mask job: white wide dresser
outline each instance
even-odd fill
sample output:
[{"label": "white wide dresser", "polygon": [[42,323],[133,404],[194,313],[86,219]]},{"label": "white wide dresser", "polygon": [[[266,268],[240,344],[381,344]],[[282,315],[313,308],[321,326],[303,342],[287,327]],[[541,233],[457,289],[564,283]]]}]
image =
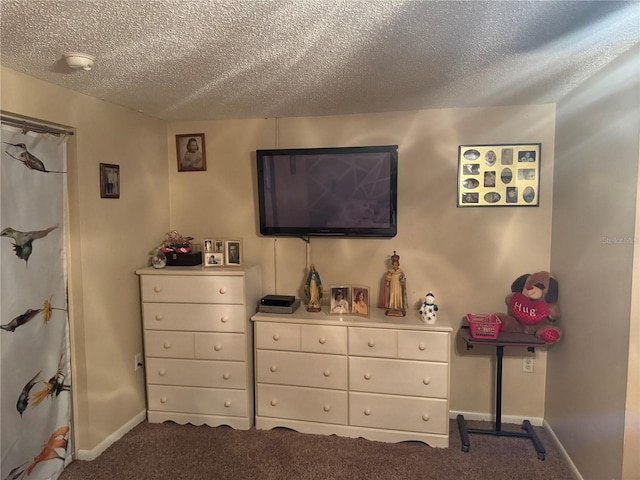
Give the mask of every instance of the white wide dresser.
[{"label": "white wide dresser", "polygon": [[449,447],[449,370],[452,326],[439,314],[437,323],[427,326],[419,317],[418,312],[409,311],[406,317],[386,317],[383,309],[372,309],[371,318],[330,315],[325,311],[310,314],[302,304],[292,315],[259,313],[253,316],[255,341],[256,427],[260,429],[287,427],[304,433],[331,434],[390,442],[417,440],[435,447]]},{"label": "white wide dresser", "polygon": [[254,419],[253,340],[250,317],[255,313],[261,290],[261,275],[259,267],[220,269],[197,267],[167,267],[163,269],[145,268],[135,271],[140,276],[147,394],[147,417],[149,422],[157,423],[169,420],[179,423],[206,424],[211,426],[226,425],[239,429],[250,429]]}]

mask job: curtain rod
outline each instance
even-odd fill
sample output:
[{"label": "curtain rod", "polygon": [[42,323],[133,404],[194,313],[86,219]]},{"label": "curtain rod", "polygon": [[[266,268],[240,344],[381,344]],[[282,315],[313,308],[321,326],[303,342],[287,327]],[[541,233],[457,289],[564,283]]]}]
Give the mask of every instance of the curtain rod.
[{"label": "curtain rod", "polygon": [[69,135],[74,135],[73,131],[61,128],[57,128],[52,126],[40,123],[36,123],[32,121],[8,116],[4,113],[0,113],[0,123],[16,127],[22,128],[23,134],[29,131],[36,133],[46,133],[58,136]]}]

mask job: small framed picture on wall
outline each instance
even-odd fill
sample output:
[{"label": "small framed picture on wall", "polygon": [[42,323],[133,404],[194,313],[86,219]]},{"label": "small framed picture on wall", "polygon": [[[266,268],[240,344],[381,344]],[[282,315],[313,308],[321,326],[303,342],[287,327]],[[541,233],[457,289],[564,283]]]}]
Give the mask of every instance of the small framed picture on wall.
[{"label": "small framed picture on wall", "polygon": [[225,264],[228,266],[241,266],[243,257],[242,246],[241,240],[225,240]]},{"label": "small framed picture on wall", "polygon": [[119,165],[101,163],[99,164],[100,170],[100,190],[101,198],[120,198],[120,170]]},{"label": "small framed picture on wall", "polygon": [[184,134],[176,135],[177,164],[179,172],[196,171],[206,171],[205,133],[198,133],[196,134]]}]

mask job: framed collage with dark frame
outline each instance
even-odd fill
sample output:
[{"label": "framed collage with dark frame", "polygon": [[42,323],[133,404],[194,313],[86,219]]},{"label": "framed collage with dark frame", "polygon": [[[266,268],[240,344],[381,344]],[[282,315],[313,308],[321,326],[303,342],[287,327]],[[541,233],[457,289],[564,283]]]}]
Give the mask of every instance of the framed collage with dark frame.
[{"label": "framed collage with dark frame", "polygon": [[466,145],[460,145],[458,151],[458,172],[457,207],[523,206],[539,206],[541,143],[530,143],[528,144]]}]

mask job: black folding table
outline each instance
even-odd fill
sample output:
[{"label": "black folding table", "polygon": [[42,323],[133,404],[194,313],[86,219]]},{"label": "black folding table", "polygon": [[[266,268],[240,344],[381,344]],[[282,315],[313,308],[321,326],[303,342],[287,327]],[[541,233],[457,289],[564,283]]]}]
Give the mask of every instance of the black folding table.
[{"label": "black folding table", "polygon": [[501,332],[496,339],[481,339],[472,337],[469,327],[465,326],[460,328],[459,333],[466,343],[468,350],[476,346],[496,346],[496,390],[495,425],[494,429],[479,429],[467,428],[466,421],[462,415],[458,415],[457,419],[462,445],[462,452],[469,452],[470,446],[469,434],[480,434],[531,439],[537,454],[539,460],[545,460],[545,449],[536,434],[529,420],[524,420],[521,427],[524,432],[502,431],[501,417],[502,409],[502,372],[504,347],[525,347],[532,353],[536,347],[544,346],[545,342],[530,334]]}]

